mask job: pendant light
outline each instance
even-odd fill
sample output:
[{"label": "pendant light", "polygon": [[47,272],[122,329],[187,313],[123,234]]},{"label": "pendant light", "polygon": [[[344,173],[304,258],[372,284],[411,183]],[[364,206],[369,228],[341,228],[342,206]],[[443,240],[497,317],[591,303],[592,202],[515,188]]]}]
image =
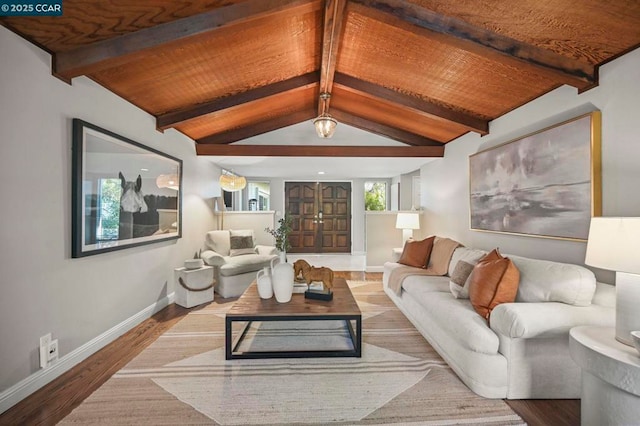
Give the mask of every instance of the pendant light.
[{"label": "pendant light", "polygon": [[219,182],[222,189],[228,192],[234,192],[242,190],[246,187],[246,178],[235,174],[227,170],[223,169],[222,174],[219,179]]},{"label": "pendant light", "polygon": [[330,98],[330,94],[325,92],[320,94],[320,98],[323,102],[322,112],[313,122],[315,126],[317,134],[320,138],[331,138],[336,130],[337,122],[328,112],[327,102]]}]

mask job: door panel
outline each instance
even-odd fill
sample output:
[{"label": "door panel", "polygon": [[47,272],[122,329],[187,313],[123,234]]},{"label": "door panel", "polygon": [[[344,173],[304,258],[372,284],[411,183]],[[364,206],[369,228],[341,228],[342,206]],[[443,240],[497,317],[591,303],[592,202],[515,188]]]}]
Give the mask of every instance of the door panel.
[{"label": "door panel", "polygon": [[323,215],[324,228],[322,234],[322,248],[323,252],[341,253],[351,253],[351,184],[343,182],[321,182],[321,187]]},{"label": "door panel", "polygon": [[293,221],[292,226],[293,230],[290,236],[291,253],[351,253],[351,184],[347,182],[286,182],[285,187],[285,209],[292,217]]}]

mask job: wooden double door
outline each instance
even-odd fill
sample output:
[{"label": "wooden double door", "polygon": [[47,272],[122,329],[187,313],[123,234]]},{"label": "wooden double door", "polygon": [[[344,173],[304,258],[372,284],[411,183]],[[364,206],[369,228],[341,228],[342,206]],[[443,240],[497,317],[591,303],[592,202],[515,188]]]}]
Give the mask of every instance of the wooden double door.
[{"label": "wooden double door", "polygon": [[285,208],[292,218],[292,231],[289,238],[291,246],[290,253],[351,253],[351,183],[347,182],[285,182]]}]

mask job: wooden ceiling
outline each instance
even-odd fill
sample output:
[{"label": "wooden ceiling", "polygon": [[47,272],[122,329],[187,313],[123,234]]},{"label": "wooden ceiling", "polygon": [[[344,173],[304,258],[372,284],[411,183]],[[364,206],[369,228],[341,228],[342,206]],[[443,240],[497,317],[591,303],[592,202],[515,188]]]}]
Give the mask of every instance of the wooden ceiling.
[{"label": "wooden ceiling", "polygon": [[[156,117],[158,129],[175,128],[195,140],[198,155],[424,157],[443,156],[444,144],[468,132],[488,134],[490,121],[566,83],[582,92],[598,85],[598,66],[640,46],[640,2],[636,0],[452,0],[144,0],[65,0],[63,17],[4,17],[0,23],[52,54],[52,74],[70,83],[74,77],[86,76]],[[292,146],[237,145],[233,142],[308,120],[311,140],[317,138],[310,121],[325,109],[340,122],[401,142],[407,146],[364,147],[304,145]],[[332,94],[326,104],[320,101],[321,92]]]}]

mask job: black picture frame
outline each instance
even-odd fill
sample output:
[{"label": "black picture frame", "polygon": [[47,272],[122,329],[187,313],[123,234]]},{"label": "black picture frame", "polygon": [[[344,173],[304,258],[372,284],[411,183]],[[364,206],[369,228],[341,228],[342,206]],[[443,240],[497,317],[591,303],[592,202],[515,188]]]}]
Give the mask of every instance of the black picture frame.
[{"label": "black picture frame", "polygon": [[77,258],[181,238],[182,234],[182,160],[77,118],[72,120],[72,257]]}]

